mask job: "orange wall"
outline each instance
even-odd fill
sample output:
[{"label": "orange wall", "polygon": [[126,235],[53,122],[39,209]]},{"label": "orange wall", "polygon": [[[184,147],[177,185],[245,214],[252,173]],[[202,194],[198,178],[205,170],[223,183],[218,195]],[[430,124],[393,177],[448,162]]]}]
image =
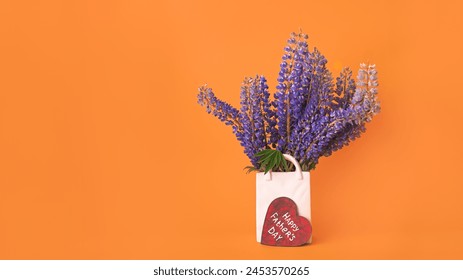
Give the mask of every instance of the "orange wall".
[{"label": "orange wall", "polygon": [[[357,258],[440,259],[463,259],[463,218],[462,141],[463,99],[461,82],[463,9],[461,1],[293,1],[285,4],[281,1],[194,1],[0,1],[0,259],[183,259],[298,258],[347,259]],[[255,178],[241,171],[248,162],[231,131],[196,104],[197,87],[207,82],[222,99],[238,107],[240,84],[243,78],[257,73],[266,75],[273,91],[284,44],[291,31],[301,28],[310,36],[309,42],[327,56],[329,68],[336,73],[345,65],[357,70],[360,62],[376,63],[379,72],[382,112],[369,124],[363,137],[330,157],[322,159],[312,176],[314,245],[298,248],[275,248],[262,246],[254,242]]]}]

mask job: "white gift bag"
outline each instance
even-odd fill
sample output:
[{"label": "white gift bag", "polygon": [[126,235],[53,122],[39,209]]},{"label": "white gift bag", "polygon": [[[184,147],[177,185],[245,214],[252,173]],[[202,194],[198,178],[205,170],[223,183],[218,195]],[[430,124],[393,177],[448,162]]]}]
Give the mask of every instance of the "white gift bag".
[{"label": "white gift bag", "polygon": [[[266,174],[260,172],[256,174],[256,234],[257,242],[261,242],[262,231],[268,207],[276,198],[285,197],[292,199],[295,203],[298,211],[298,215],[306,218],[311,222],[310,186],[310,172],[302,172],[300,165],[291,155],[284,154],[284,158],[294,164],[295,168],[295,172],[269,172]],[[308,243],[311,243],[312,238],[310,236]]]}]

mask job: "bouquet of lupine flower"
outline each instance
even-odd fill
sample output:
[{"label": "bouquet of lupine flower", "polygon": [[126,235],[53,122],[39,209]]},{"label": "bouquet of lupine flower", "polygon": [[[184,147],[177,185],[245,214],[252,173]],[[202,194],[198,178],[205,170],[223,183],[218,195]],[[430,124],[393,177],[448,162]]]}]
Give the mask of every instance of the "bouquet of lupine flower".
[{"label": "bouquet of lupine flower", "polygon": [[365,126],[380,109],[380,105],[377,99],[377,72],[374,65],[360,64],[356,82],[352,76],[352,71],[346,66],[335,80],[326,66],[328,60],[315,48],[310,52],[307,41],[308,35],[301,33],[292,33],[283,54],[274,100],[270,98],[267,82],[264,76],[245,78],[241,88],[241,106],[239,110],[216,97],[211,88],[205,86],[199,87],[198,103],[206,108],[207,113],[211,113],[227,125],[231,126],[234,133],[253,165],[246,167],[249,171],[288,171],[292,169],[283,158],[283,153],[292,155],[299,163],[304,171],[309,171],[315,168],[321,156],[329,156],[332,152],[340,149],[365,131]]}]

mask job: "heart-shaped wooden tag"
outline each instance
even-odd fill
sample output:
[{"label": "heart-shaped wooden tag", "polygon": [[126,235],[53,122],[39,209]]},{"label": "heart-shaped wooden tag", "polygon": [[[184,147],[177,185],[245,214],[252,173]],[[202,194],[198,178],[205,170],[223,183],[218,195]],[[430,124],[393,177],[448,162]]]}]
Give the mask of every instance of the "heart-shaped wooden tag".
[{"label": "heart-shaped wooden tag", "polygon": [[272,201],[268,208],[263,227],[261,240],[261,244],[276,246],[285,246],[289,247],[302,245],[308,242],[312,233],[312,227],[310,221],[302,216],[298,216],[297,206],[292,199],[285,197],[279,197]]}]

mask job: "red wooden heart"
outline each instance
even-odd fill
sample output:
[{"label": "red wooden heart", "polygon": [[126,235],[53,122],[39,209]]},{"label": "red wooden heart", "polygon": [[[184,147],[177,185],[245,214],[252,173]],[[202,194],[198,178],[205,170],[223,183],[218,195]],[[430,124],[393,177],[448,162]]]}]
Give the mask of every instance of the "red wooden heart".
[{"label": "red wooden heart", "polygon": [[262,244],[276,246],[299,246],[308,242],[312,233],[312,228],[309,220],[301,216],[297,216],[297,206],[294,201],[286,197],[280,197],[272,201],[268,208],[263,227],[261,242]]}]

